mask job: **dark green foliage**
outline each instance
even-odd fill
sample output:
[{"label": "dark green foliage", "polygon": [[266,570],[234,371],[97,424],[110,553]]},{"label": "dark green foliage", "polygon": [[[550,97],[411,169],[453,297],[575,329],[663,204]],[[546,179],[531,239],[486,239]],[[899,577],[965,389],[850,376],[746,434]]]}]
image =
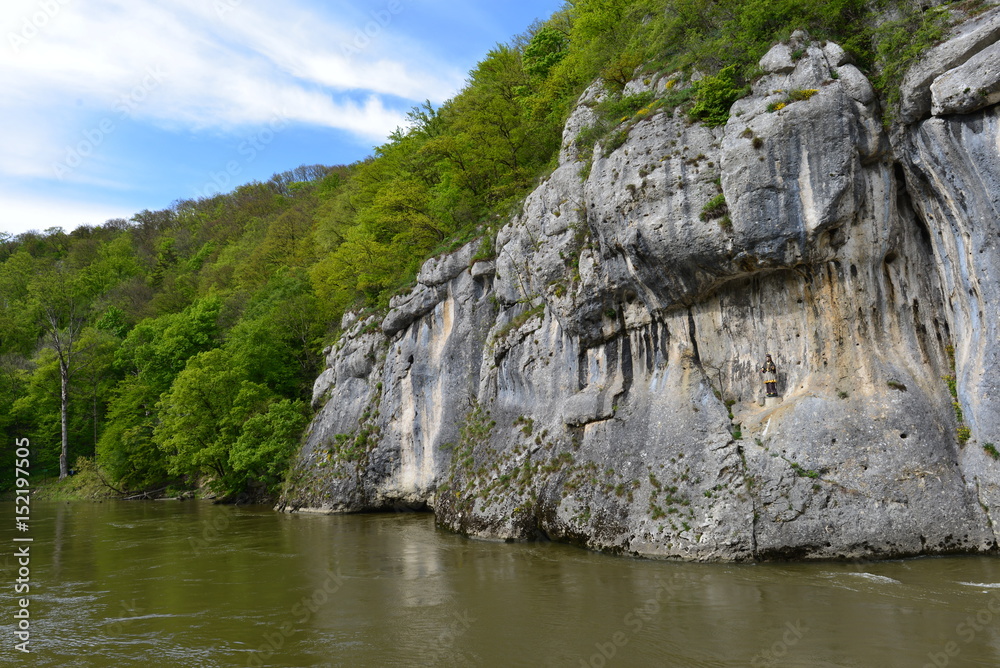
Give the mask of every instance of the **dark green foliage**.
[{"label": "dark green foliage", "polygon": [[805,477],[814,479],[819,478],[820,474],[816,470],[806,469],[797,463],[793,462],[791,464],[792,468],[797,475],[801,477]]}]

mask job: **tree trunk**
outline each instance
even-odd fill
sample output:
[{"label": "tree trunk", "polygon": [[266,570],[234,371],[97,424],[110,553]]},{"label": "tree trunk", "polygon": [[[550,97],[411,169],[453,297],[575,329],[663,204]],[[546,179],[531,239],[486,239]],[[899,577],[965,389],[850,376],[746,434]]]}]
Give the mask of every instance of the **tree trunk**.
[{"label": "tree trunk", "polygon": [[68,395],[69,373],[68,365],[60,359],[61,395],[60,393],[61,439],[61,448],[59,460],[60,474],[59,476],[62,480],[68,476],[68,466],[67,462],[68,454]]}]

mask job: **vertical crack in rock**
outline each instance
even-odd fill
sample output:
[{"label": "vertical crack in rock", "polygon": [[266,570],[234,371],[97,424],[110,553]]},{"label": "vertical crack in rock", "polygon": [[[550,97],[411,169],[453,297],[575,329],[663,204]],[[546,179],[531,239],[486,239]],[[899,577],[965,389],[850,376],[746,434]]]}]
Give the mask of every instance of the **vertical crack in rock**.
[{"label": "vertical crack in rock", "polygon": [[750,552],[753,558],[757,559],[759,555],[757,539],[757,525],[759,517],[758,502],[752,481],[752,477],[748,474],[748,468],[745,453],[742,445],[737,445],[737,451],[742,467],[743,480],[751,505],[752,515],[750,519]]},{"label": "vertical crack in rock", "polygon": [[979,476],[976,476],[975,480],[977,499],[987,519],[990,531],[994,539],[994,549],[995,549],[998,541],[1000,541],[1000,536],[998,536],[996,527],[991,514],[991,507],[984,501],[982,491],[980,485],[980,481]]},{"label": "vertical crack in rock", "polygon": [[626,327],[624,313],[624,307],[620,306],[618,311],[618,315],[621,331],[621,340],[622,344],[620,353],[621,357],[620,369],[622,374],[622,390],[619,396],[627,396],[633,381],[633,359],[632,340],[629,331]]},{"label": "vertical crack in rock", "polygon": [[700,364],[701,360],[697,339],[697,330],[695,320],[692,309],[690,307],[687,309],[688,331],[692,349],[692,357],[695,364]]}]

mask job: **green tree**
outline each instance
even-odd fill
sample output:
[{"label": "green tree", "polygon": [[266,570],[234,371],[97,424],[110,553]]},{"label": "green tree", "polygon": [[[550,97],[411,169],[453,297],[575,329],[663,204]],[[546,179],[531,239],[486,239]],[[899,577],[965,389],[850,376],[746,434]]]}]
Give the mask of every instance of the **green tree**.
[{"label": "green tree", "polygon": [[271,493],[275,492],[283,478],[290,459],[299,443],[300,436],[308,422],[307,411],[308,407],[304,401],[283,400],[269,404],[267,412],[254,414],[243,425],[242,432],[230,452],[230,465],[241,486],[248,487],[253,484],[261,484]]},{"label": "green tree", "polygon": [[[227,350],[220,348],[201,353],[190,360],[158,404],[161,420],[154,430],[154,439],[167,456],[168,469],[171,473],[191,477],[209,476],[213,487],[221,492],[233,493],[243,491],[247,483],[247,472],[263,460],[250,452],[257,447],[245,438],[237,460],[245,467],[238,472],[231,461],[231,452],[242,436],[244,425],[256,415],[267,413],[270,405],[278,399],[267,387],[249,380],[247,370],[234,362]],[[275,423],[276,417],[265,422]]]},{"label": "green tree", "polygon": [[219,298],[213,296],[200,300],[180,313],[166,315],[142,321],[128,333],[115,355],[115,368],[124,376],[110,393],[105,428],[98,443],[98,461],[114,480],[130,489],[142,488],[165,480],[169,475],[167,458],[154,442],[154,429],[159,423],[159,401],[191,357],[215,347],[219,342],[219,316],[222,304]]},{"label": "green tree", "polygon": [[525,69],[529,75],[536,77],[543,78],[547,76],[552,68],[565,57],[568,44],[568,38],[566,34],[549,26],[544,26],[536,33],[524,50],[524,57]]},{"label": "green tree", "polygon": [[28,437],[34,445],[33,467],[36,473],[43,476],[60,471],[62,450],[43,446],[61,442],[60,369],[59,359],[54,350],[48,347],[42,347],[30,363],[14,371],[20,390],[10,409],[10,420],[19,425],[21,434]]},{"label": "green tree", "polygon": [[745,93],[745,89],[736,81],[736,65],[731,65],[722,69],[717,75],[705,77],[696,84],[695,104],[689,113],[692,118],[703,121],[707,125],[713,126],[725,124],[729,116],[729,110],[733,103]]}]

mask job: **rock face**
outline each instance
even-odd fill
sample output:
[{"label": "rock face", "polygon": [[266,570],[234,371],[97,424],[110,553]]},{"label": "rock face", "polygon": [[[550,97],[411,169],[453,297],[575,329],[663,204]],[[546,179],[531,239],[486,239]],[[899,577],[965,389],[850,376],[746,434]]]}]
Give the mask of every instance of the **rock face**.
[{"label": "rock face", "polygon": [[[837,45],[813,43],[800,32],[761,59],[766,72],[719,129],[690,123],[672,110],[648,114],[633,124],[624,144],[606,153],[599,145],[585,180],[573,139],[593,118],[594,86],[567,123],[560,165],[497,235],[495,260],[472,263],[479,242],[425,264],[413,293],[395,301],[385,319],[357,320],[328,355],[328,369],[317,382],[314,401],[319,408],[279,506],[287,510],[360,511],[430,506],[443,526],[469,535],[500,539],[552,538],[610,552],[701,560],[876,557],[996,550],[1000,467],[984,446],[1000,442],[1000,150],[1000,110],[992,105],[1000,73],[971,63],[992,63],[997,9],[978,18],[915,67],[903,95],[910,120],[886,134],[871,85]],[[778,365],[780,400],[765,401],[760,365],[769,351]],[[959,93],[972,78],[987,94],[973,103]],[[629,85],[662,91],[663,80]]]}]

